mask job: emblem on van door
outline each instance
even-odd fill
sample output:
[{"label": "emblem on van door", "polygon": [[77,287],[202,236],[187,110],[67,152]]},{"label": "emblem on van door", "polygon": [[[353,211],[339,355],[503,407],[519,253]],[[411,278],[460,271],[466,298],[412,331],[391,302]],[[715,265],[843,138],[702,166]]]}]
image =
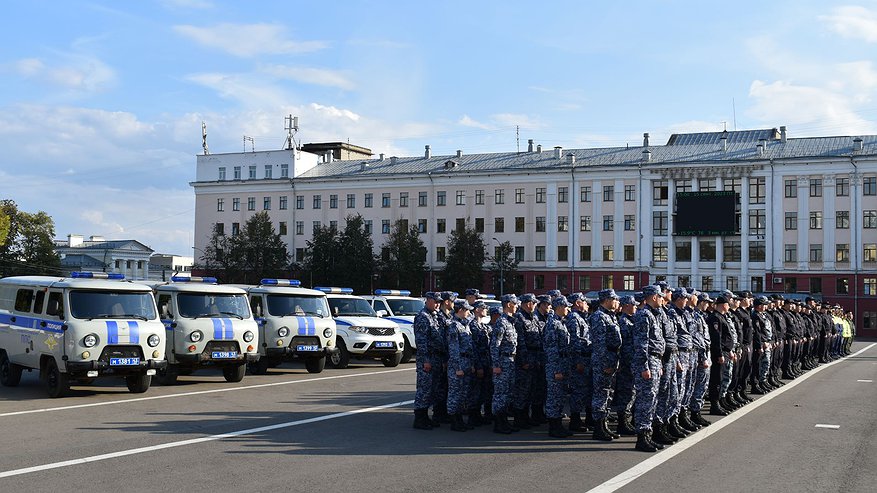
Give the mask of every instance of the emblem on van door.
[{"label": "emblem on van door", "polygon": [[54,351],[55,347],[59,344],[56,339],[55,337],[50,335],[45,341],[45,343],[49,348],[52,351]]}]

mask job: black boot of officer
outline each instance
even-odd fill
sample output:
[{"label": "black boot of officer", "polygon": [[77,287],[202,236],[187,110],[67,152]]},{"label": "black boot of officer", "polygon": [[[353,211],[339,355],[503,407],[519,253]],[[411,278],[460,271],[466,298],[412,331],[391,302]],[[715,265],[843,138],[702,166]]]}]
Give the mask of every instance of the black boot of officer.
[{"label": "black boot of officer", "polygon": [[650,432],[644,431],[637,434],[638,439],[637,440],[635,447],[636,450],[647,452],[656,452],[658,449],[655,444],[650,439]]},{"label": "black boot of officer", "polygon": [[595,426],[592,439],[596,440],[605,441],[613,441],[613,436],[609,433],[605,418],[598,421]]},{"label": "black boot of officer", "polygon": [[428,415],[428,408],[422,409],[415,409],[414,414],[415,418],[414,419],[413,428],[416,429],[431,430],[433,427],[432,423]]},{"label": "black boot of officer", "polygon": [[569,430],[573,432],[585,432],[589,431],[588,427],[585,425],[584,421],[582,421],[580,413],[571,413],[570,417],[569,426]]}]

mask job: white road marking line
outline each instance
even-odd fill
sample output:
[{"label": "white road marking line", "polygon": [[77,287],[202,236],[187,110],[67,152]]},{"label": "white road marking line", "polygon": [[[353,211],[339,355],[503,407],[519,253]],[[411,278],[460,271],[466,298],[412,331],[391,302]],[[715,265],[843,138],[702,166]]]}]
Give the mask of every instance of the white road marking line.
[{"label": "white road marking line", "polygon": [[92,456],[18,469],[0,472],[0,479],[75,465],[83,464],[173,448],[253,434],[334,419],[413,404],[413,399],[384,405],[331,414],[322,416],[261,427],[242,430],[199,438],[180,441]]},{"label": "white road marking line", "polygon": [[415,370],[415,367],[401,369],[374,371],[370,372],[322,377],[300,380],[296,380],[253,385],[206,390],[156,396],[144,397],[102,402],[38,409],[0,413],[0,417],[4,417],[49,412],[95,407],[140,402],[154,400],[197,395],[272,387],[276,386],[289,385],[338,379],[368,376],[380,374]]},{"label": "white road marking line", "polygon": [[835,429],[839,429],[840,425],[819,424],[817,424],[815,425],[816,428]]},{"label": "white road marking line", "polygon": [[[773,391],[707,427],[704,428],[678,443],[669,447],[599,485],[591,489],[586,493],[606,493],[613,492],[619,489],[700,442],[724,428],[732,424],[742,417],[804,381],[811,376],[846,359],[840,359],[816,368],[795,379],[778,389]],[[873,343],[848,357],[854,357],[874,347],[877,343]]]},{"label": "white road marking line", "polygon": [[860,379],[856,381],[858,382],[865,383],[873,383],[873,380],[869,379]]}]

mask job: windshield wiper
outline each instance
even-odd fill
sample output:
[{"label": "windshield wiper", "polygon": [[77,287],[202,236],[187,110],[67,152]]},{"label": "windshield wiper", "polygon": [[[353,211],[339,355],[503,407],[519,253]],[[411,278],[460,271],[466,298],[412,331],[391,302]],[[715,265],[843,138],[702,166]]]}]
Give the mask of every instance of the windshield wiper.
[{"label": "windshield wiper", "polygon": [[237,318],[242,320],[243,318],[242,316],[238,314],[233,312],[224,311],[220,313],[222,314],[229,315]]}]

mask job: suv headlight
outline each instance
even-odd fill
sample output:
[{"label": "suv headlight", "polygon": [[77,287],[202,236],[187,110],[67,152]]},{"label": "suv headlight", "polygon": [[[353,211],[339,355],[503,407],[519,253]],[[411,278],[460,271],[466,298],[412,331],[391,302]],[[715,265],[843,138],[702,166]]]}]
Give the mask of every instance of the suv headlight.
[{"label": "suv headlight", "polygon": [[243,335],[243,340],[248,343],[253,341],[254,337],[254,333],[251,331],[245,331]]},{"label": "suv headlight", "polygon": [[148,337],[147,342],[150,347],[157,347],[161,341],[159,336],[155,334],[153,334]]},{"label": "suv headlight", "polygon": [[289,334],[289,328],[285,327],[280,327],[277,332],[279,337],[287,337]]},{"label": "suv headlight", "polygon": [[323,332],[323,337],[329,339],[327,338],[331,338],[333,334],[333,330],[330,328],[326,328]]},{"label": "suv headlight", "polygon": [[195,330],[191,333],[189,337],[191,341],[196,343],[202,340],[203,336],[203,332]]},{"label": "suv headlight", "polygon": [[83,338],[83,345],[88,348],[94,347],[97,343],[98,339],[97,335],[93,334],[89,334]]},{"label": "suv headlight", "polygon": [[351,326],[350,329],[356,332],[366,334],[368,333],[368,329],[366,327],[360,326]]}]

